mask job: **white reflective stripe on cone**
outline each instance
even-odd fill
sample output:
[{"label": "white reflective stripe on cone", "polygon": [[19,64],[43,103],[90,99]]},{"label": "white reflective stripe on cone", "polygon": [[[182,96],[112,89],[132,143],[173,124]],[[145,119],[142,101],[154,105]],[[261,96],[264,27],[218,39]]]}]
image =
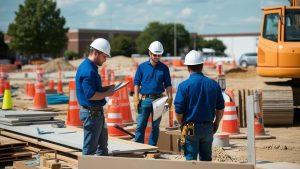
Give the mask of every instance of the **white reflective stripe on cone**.
[{"label": "white reflective stripe on cone", "polygon": [[37,85],[44,85],[44,82],[42,81],[38,81],[34,84]]},{"label": "white reflective stripe on cone", "polygon": [[34,92],[39,93],[45,93],[45,90],[43,89],[36,89],[36,91]]},{"label": "white reflective stripe on cone", "polygon": [[75,90],[70,90],[70,101],[76,101],[77,99],[76,100],[76,95]]},{"label": "white reflective stripe on cone", "polygon": [[114,126],[115,124],[119,124],[117,123],[106,123],[108,127],[109,126]]},{"label": "white reflective stripe on cone", "polygon": [[77,105],[78,106],[69,106],[70,111],[71,110],[76,110],[81,108]]},{"label": "white reflective stripe on cone", "polygon": [[236,120],[237,119],[237,115],[223,115],[223,120]]},{"label": "white reflective stripe on cone", "polygon": [[225,111],[236,111],[236,107],[234,106],[225,106],[224,112]]},{"label": "white reflective stripe on cone", "polygon": [[117,118],[122,118],[122,114],[120,113],[108,113],[108,118],[114,118],[112,119]]}]

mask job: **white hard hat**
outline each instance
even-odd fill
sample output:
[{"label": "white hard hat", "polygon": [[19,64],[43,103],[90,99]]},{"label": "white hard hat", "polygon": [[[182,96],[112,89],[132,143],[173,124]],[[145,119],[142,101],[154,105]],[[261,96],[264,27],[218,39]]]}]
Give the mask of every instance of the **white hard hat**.
[{"label": "white hard hat", "polygon": [[90,45],[90,47],[91,47],[100,51],[106,54],[110,57],[111,57],[110,52],[111,47],[110,46],[109,42],[105,39],[101,38],[98,38],[94,40]]},{"label": "white hard hat", "polygon": [[155,41],[151,43],[148,49],[154,54],[159,55],[163,54],[164,51],[163,46],[159,41]]},{"label": "white hard hat", "polygon": [[191,51],[185,56],[185,60],[184,64],[187,65],[196,65],[204,63],[204,60],[202,55],[201,57],[201,53],[197,51],[193,50]]}]

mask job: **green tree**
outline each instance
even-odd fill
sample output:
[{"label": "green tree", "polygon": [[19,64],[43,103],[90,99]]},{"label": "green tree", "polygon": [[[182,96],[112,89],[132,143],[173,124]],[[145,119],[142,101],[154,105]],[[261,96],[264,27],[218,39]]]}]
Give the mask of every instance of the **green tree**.
[{"label": "green tree", "polygon": [[114,37],[111,44],[112,48],[111,51],[111,55],[114,56],[119,55],[123,55],[129,57],[130,57],[132,53],[135,53],[135,43],[132,38],[123,35],[119,35],[119,36]]},{"label": "green tree", "polygon": [[[169,53],[173,55],[174,55],[174,31],[175,27],[173,23],[163,24],[162,24],[158,22],[151,22],[140,35],[137,39],[137,51],[142,54],[147,54],[150,43],[156,40],[160,41],[163,44],[164,48],[164,54]],[[182,24],[176,24],[176,31],[177,49],[177,53],[183,50],[183,48],[188,46],[189,45],[190,37],[189,33]]]},{"label": "green tree", "polygon": [[205,47],[211,48],[215,50],[217,54],[218,53],[221,54],[221,53],[225,53],[224,52],[226,48],[226,47],[223,43],[223,42],[217,39],[211,39],[213,40],[208,40],[205,45]]},{"label": "green tree", "polygon": [[49,54],[53,56],[56,56],[61,53],[63,49],[66,46],[68,39],[66,35],[69,29],[64,27],[66,21],[64,17],[60,15],[60,9],[56,9],[56,2],[49,0],[25,0],[24,5],[20,5],[19,9],[16,13],[16,17],[14,22],[9,25],[8,33],[12,38],[10,45],[11,49],[18,51],[27,55],[36,55],[36,54],[40,57],[44,54]]},{"label": "green tree", "polygon": [[2,59],[7,57],[9,49],[8,45],[5,43],[4,38],[4,34],[1,30],[0,33],[0,58],[2,58]]}]

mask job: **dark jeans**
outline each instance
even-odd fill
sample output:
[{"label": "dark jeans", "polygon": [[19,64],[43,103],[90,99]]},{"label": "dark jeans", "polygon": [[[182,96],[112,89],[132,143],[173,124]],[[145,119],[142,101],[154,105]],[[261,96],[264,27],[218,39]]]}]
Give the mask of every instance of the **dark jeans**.
[{"label": "dark jeans", "polygon": [[197,156],[199,153],[199,160],[204,161],[211,161],[212,159],[212,152],[213,132],[213,124],[206,123],[200,124],[195,124],[195,127],[194,136],[186,136],[185,147],[185,154],[186,160],[197,160]]},{"label": "dark jeans", "polygon": [[84,155],[94,155],[95,153],[99,156],[107,156],[108,154],[108,147],[107,149],[108,143],[108,136],[107,127],[105,123],[105,119],[103,113],[104,112],[99,112],[97,116],[93,116],[91,112],[85,108],[81,108],[80,111],[80,118],[82,122],[83,120],[84,137],[82,153]]},{"label": "dark jeans", "polygon": [[[144,143],[145,130],[147,125],[150,114],[151,113],[153,119],[153,111],[152,102],[156,99],[146,98],[141,102],[141,106],[139,108],[137,118],[137,125],[135,135],[135,142],[142,143]],[[158,139],[159,135],[159,127],[161,120],[161,116],[160,118],[154,121],[152,121],[152,128],[148,144],[151,145],[156,146],[157,144]]]}]

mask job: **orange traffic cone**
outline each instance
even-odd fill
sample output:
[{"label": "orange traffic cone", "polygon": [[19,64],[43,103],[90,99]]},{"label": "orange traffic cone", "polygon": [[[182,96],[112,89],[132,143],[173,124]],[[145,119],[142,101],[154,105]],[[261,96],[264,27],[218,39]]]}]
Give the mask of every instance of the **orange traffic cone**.
[{"label": "orange traffic cone", "polygon": [[4,88],[5,80],[4,79],[0,79],[0,96],[3,96],[4,95],[5,87]]},{"label": "orange traffic cone", "polygon": [[152,116],[151,113],[148,119],[147,126],[145,130],[144,144],[148,144],[149,142],[149,140],[152,128]]},{"label": "orange traffic cone", "polygon": [[54,90],[54,84],[55,86],[54,80],[50,80],[49,83],[49,90]]},{"label": "orange traffic cone", "polygon": [[48,107],[47,104],[46,92],[45,91],[44,82],[42,81],[38,81],[37,83],[36,81],[35,87],[35,91],[33,107],[28,108],[31,110],[38,110],[36,111],[40,110],[43,111],[47,110],[51,110],[52,109]]},{"label": "orange traffic cone", "polygon": [[225,101],[225,105],[224,114],[222,120],[222,132],[228,133],[231,135],[235,134],[239,134],[240,133],[239,128],[239,123],[238,119],[235,105],[234,98],[230,98],[227,94],[223,93],[223,96]]},{"label": "orange traffic cone", "polygon": [[5,89],[4,95],[3,99],[2,110],[11,110],[13,106],[11,95],[10,86],[9,81],[5,81],[4,87]]},{"label": "orange traffic cone", "polygon": [[128,81],[130,83],[127,85],[127,89],[131,96],[134,94],[134,83],[133,85],[134,81],[133,83],[133,77],[129,75],[125,77],[125,81]]},{"label": "orange traffic cone", "polygon": [[122,120],[123,124],[132,124],[134,122],[132,117],[130,105],[129,100],[128,92],[126,87],[123,88],[119,90],[120,92],[120,107],[122,115]]},{"label": "orange traffic cone", "polygon": [[36,67],[36,80],[39,81],[43,81],[44,71],[42,67]]},{"label": "orange traffic cone", "polygon": [[70,81],[69,84],[69,98],[68,113],[67,120],[66,124],[70,126],[82,126],[82,123],[79,116],[80,108],[78,104],[77,98],[76,95],[76,86],[75,81]]},{"label": "orange traffic cone", "polygon": [[28,85],[26,95],[27,97],[25,98],[30,100],[34,98],[35,94],[35,86],[33,82],[28,82]]},{"label": "orange traffic cone", "polygon": [[255,92],[254,96],[255,100],[254,103],[255,117],[254,122],[255,128],[254,126],[255,130],[255,135],[257,136],[266,135],[265,133],[263,121],[263,116],[260,110],[259,101],[259,96],[257,92]]},{"label": "orange traffic cone", "polygon": [[58,79],[57,86],[57,93],[59,94],[63,94],[63,86],[61,78],[59,81]]},{"label": "orange traffic cone", "polygon": [[123,136],[128,134],[122,132],[114,127],[115,124],[117,124],[121,127],[123,127],[122,118],[122,113],[121,113],[119,105],[120,101],[120,94],[118,90],[114,95],[110,97],[108,104],[107,111],[107,118],[108,134],[111,136]]}]

